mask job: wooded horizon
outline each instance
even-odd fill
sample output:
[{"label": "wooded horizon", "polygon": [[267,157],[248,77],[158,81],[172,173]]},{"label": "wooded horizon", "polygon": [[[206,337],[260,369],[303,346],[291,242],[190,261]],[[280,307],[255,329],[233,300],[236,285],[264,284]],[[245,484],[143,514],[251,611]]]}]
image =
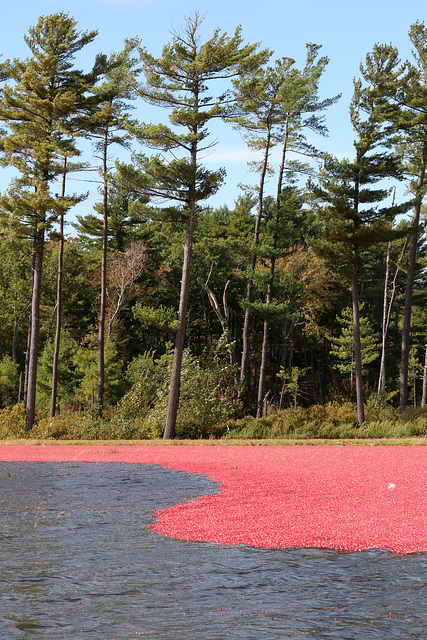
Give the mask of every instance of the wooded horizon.
[{"label": "wooded horizon", "polygon": [[[317,44],[307,43],[305,64],[299,69],[292,57],[277,58],[264,45],[245,43],[239,26],[231,36],[217,29],[207,41],[201,41],[201,16],[196,12],[188,16],[157,59],[135,38],[125,41],[122,52],[98,56],[89,72],[74,68],[74,56],[96,37],[96,31],[80,32],[75,19],[63,12],[41,17],[25,37],[30,57],[0,64],[0,161],[4,167],[14,167],[16,175],[0,198],[0,409],[25,404],[27,432],[32,429],[38,415],[81,411],[100,417],[114,415],[118,423],[137,425],[132,433],[166,437],[207,434],[210,426],[245,415],[263,416],[267,409],[316,405],[332,400],[357,402],[357,424],[364,424],[366,403],[416,408],[427,404],[427,357],[425,225],[424,199],[427,152],[427,29],[421,21],[408,28],[414,59],[403,62],[393,44],[377,44],[361,63],[348,113],[354,132],[354,157],[341,160],[313,146],[312,139],[326,137],[325,113],[341,96],[320,97],[322,77],[329,62]],[[214,208],[205,203],[222,185],[227,167],[209,171],[202,159],[212,144],[209,127],[217,118],[238,130],[261,160],[252,164],[254,186],[236,187],[234,203]],[[84,196],[70,192],[69,175],[87,169],[99,171],[101,191],[93,213],[75,217],[73,237],[65,236],[64,222]],[[152,125],[131,117],[135,100],[157,108],[159,120]],[[277,172],[270,165],[271,151],[277,147],[282,158]],[[130,153],[130,160],[112,162],[120,145]],[[91,142],[92,156],[81,150],[83,140]]]}]

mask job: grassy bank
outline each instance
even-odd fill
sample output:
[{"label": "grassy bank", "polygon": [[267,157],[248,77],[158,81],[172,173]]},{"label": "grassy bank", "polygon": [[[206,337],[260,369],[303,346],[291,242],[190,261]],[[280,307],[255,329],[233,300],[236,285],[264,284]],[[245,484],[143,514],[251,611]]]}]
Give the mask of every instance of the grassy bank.
[{"label": "grassy bank", "polygon": [[[350,403],[340,404],[336,402],[304,408],[272,412],[269,416],[259,419],[248,416],[238,420],[231,420],[203,430],[203,440],[195,433],[193,438],[183,437],[176,439],[183,443],[206,442],[230,444],[256,443],[267,444],[327,443],[349,441],[356,443],[375,443],[382,441],[389,443],[423,442],[427,435],[427,408],[402,412],[390,407],[375,409],[366,407],[366,421],[361,427],[357,426],[356,408]],[[138,422],[126,421],[116,414],[102,418],[91,412],[63,413],[53,418],[38,413],[34,429],[28,434],[25,430],[25,413],[22,405],[0,410],[0,440],[29,441],[35,443],[45,441],[64,441],[78,443],[94,442],[119,443],[126,442],[164,444],[157,434],[152,434],[144,427],[143,416]]]},{"label": "grassy bank", "polygon": [[156,439],[144,440],[59,440],[27,438],[23,439],[9,439],[0,441],[1,446],[51,445],[68,446],[89,446],[93,445],[111,448],[112,452],[116,452],[116,447],[125,446],[208,446],[259,446],[263,447],[274,446],[390,446],[427,446],[427,437],[413,437],[409,438],[351,439],[280,439],[282,438],[257,440],[249,439],[234,439],[182,440],[177,439],[171,440]]}]

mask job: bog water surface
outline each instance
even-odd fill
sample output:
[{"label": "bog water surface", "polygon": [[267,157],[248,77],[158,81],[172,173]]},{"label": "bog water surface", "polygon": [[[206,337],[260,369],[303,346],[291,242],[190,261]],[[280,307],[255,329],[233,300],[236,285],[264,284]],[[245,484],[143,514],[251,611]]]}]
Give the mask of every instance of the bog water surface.
[{"label": "bog water surface", "polygon": [[104,463],[0,462],[0,640],[96,638],[106,640],[121,640],[140,637],[182,640],[268,640],[313,638],[342,640],[427,638],[427,554],[396,555],[383,551],[348,553],[325,550],[269,550],[180,541],[166,538],[150,530],[155,519],[151,511],[219,491],[216,483],[203,476],[170,470],[154,465]]}]

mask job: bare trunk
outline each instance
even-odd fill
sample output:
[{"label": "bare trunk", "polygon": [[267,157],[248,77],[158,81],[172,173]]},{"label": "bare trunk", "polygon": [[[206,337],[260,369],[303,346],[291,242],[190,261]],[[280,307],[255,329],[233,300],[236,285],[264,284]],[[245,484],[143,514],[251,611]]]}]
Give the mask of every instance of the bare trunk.
[{"label": "bare trunk", "polygon": [[[257,416],[258,418],[262,417],[263,413],[265,391],[265,387],[267,368],[269,337],[269,326],[268,317],[265,317],[263,325],[263,338],[259,379],[258,389],[257,410]],[[266,303],[268,305],[272,303],[273,286],[275,266],[275,257],[272,257],[270,264],[270,275],[268,285]],[[274,236],[273,243],[273,250],[275,250],[277,245],[277,235]]]},{"label": "bare trunk", "polygon": [[[271,135],[268,129],[263,162],[261,171],[258,198],[258,205],[254,236],[254,246],[256,247],[259,243],[259,239],[260,227],[263,210],[263,200],[264,186],[268,163]],[[245,386],[247,382],[249,359],[249,339],[250,317],[250,310],[246,309],[245,314],[243,332],[243,341],[241,365],[240,385]],[[253,300],[253,290],[254,288],[252,275],[250,275],[248,280],[246,301],[251,304]],[[254,252],[251,257],[250,268],[252,274],[255,270],[257,254]]]},{"label": "bare trunk", "polygon": [[257,418],[261,418],[263,416],[265,391],[265,386],[267,366],[268,347],[269,339],[269,326],[268,321],[269,320],[265,319],[263,325],[263,339],[261,357],[261,361],[259,379],[258,389],[257,408]]},{"label": "bare trunk", "polygon": [[167,417],[163,439],[171,439],[174,437],[179,403],[182,360],[184,347],[186,328],[186,323],[191,267],[192,246],[194,225],[194,213],[193,211],[187,221],[181,285],[180,300],[178,315],[179,323],[179,328],[176,335],[175,342],[174,356],[172,369]]},{"label": "bare trunk", "polygon": [[230,282],[228,280],[224,288],[223,297],[223,304],[224,314],[222,314],[216,297],[215,295],[208,285],[214,263],[212,263],[209,275],[205,283],[204,284],[199,277],[198,280],[199,283],[207,293],[209,301],[218,318],[223,330],[223,335],[227,343],[231,365],[235,365],[236,361],[234,344],[230,341],[229,330],[229,314],[227,300],[227,292]]},{"label": "bare trunk", "polygon": [[[27,340],[27,348],[25,356],[25,363],[24,386],[24,404],[25,410],[27,407],[28,376],[29,368],[29,361],[31,345],[32,314],[32,301],[30,307],[28,327]],[[34,281],[35,261],[36,255],[34,251],[32,255],[31,266],[31,301],[33,295]]]},{"label": "bare trunk", "polygon": [[[56,405],[58,381],[58,366],[61,334],[62,312],[62,292],[63,270],[64,236],[64,224],[63,215],[60,216],[60,240],[58,258],[57,294],[56,301],[56,329],[54,347],[52,378],[51,405],[50,410],[50,416],[53,417],[56,411]],[[62,185],[62,190],[61,197],[65,198],[65,190],[67,158],[64,158]]]},{"label": "bare trunk", "polygon": [[34,264],[32,294],[30,336],[31,334],[29,353],[27,381],[26,414],[26,430],[30,431],[33,427],[35,416],[36,387],[37,377],[37,363],[38,357],[39,335],[41,284],[44,244],[44,230],[42,229],[38,233]]},{"label": "bare trunk", "polygon": [[423,387],[422,394],[421,407],[424,408],[427,404],[427,345],[426,343],[425,352],[425,359],[423,375]]},{"label": "bare trunk", "polygon": [[365,422],[364,409],[364,399],[363,386],[362,365],[360,331],[359,301],[358,290],[358,261],[356,249],[354,249],[353,254],[352,294],[353,306],[353,324],[355,367],[356,397],[357,407],[358,425],[360,426]]},{"label": "bare trunk", "polygon": [[388,247],[387,260],[386,277],[384,293],[383,325],[382,342],[382,349],[378,389],[378,393],[385,388],[385,380],[386,376],[385,369],[385,359],[386,343],[388,331],[390,325],[391,313],[396,295],[397,281],[401,262],[405,253],[407,244],[407,240],[406,238],[400,255],[395,274],[393,279],[391,295],[389,301],[387,294],[389,270],[390,249],[391,245],[390,242]]},{"label": "bare trunk", "polygon": [[[416,232],[411,235],[405,295],[404,312],[402,334],[401,365],[400,372],[400,410],[402,411],[407,408],[408,402],[408,373],[409,361],[410,339],[410,333],[412,302],[417,246],[417,234]],[[416,228],[419,224],[422,199],[422,191],[424,183],[425,171],[427,159],[427,141],[425,141],[423,146],[421,166],[418,176],[416,194],[416,204],[414,208],[412,223],[412,228]]]},{"label": "bare trunk", "polygon": [[385,389],[385,358],[387,335],[387,330],[386,326],[388,305],[388,289],[389,271],[391,247],[391,241],[388,245],[386,261],[386,268],[384,290],[383,312],[382,329],[382,344],[380,368],[378,387],[378,393]]},{"label": "bare trunk", "polygon": [[323,385],[322,396],[324,400],[328,394],[329,390],[329,380],[328,357],[328,341],[325,335],[323,342]]},{"label": "bare trunk", "polygon": [[15,318],[14,325],[13,335],[11,353],[12,361],[16,363],[16,348],[17,340],[18,324],[18,320],[16,319]]},{"label": "bare trunk", "polygon": [[[174,357],[173,361],[166,422],[163,439],[173,439],[175,434],[180,395],[182,361],[185,341],[187,313],[191,268],[193,238],[196,209],[196,183],[197,161],[197,143],[196,138],[198,131],[196,124],[192,129],[193,139],[190,158],[194,171],[193,179],[188,191],[188,218],[186,224],[186,228],[180,296],[178,315],[179,327],[175,339]],[[198,108],[198,94],[196,89],[195,101],[196,111]]]},{"label": "bare trunk", "polygon": [[285,371],[287,358],[288,334],[286,322],[282,330],[282,337],[281,360],[281,370],[283,371],[283,375],[280,381],[280,393],[279,408],[281,411],[284,407],[284,395],[286,379],[286,375]]},{"label": "bare trunk", "polygon": [[103,196],[103,234],[102,251],[101,274],[101,292],[99,322],[98,355],[98,372],[97,395],[97,403],[100,416],[103,412],[105,377],[105,322],[106,300],[107,276],[107,253],[108,231],[108,192],[107,169],[108,129],[104,135],[103,162],[103,173],[104,177]]},{"label": "bare trunk", "polygon": [[23,379],[23,374],[21,370],[19,377],[19,381],[18,398],[18,404],[22,403],[21,402],[22,393]]},{"label": "bare trunk", "polygon": [[[264,318],[263,331],[263,339],[260,370],[258,390],[257,415],[258,418],[262,417],[263,413],[265,390],[269,337],[269,327],[268,316]],[[283,176],[286,158],[288,135],[288,118],[286,121],[284,139],[282,147],[282,155],[278,178],[277,193],[275,207],[275,213],[276,223],[278,223],[279,217],[279,212],[282,190]],[[270,262],[270,269],[266,300],[267,305],[271,304],[273,297],[273,290],[275,267],[276,260],[275,255],[278,240],[277,231],[275,231],[273,237],[273,255]]]}]

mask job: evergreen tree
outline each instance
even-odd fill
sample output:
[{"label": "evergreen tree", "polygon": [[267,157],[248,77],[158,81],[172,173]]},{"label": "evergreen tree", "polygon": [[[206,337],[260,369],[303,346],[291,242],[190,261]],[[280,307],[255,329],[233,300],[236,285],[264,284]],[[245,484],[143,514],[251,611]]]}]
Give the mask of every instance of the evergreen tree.
[{"label": "evergreen tree", "polygon": [[95,38],[96,31],[81,33],[76,30],[76,21],[63,12],[41,18],[24,38],[32,56],[24,60],[8,60],[1,65],[7,79],[0,98],[0,118],[7,126],[0,144],[4,162],[13,166],[19,171],[19,177],[13,181],[8,192],[0,198],[0,203],[16,222],[18,232],[33,239],[34,252],[30,341],[27,386],[27,430],[31,429],[34,423],[40,315],[41,279],[46,230],[76,202],[75,197],[61,197],[52,192],[52,186],[63,171],[63,159],[76,153],[74,137],[68,128],[69,121],[80,107],[82,95],[88,90],[89,76],[72,68],[74,55]]},{"label": "evergreen tree", "polygon": [[[59,405],[65,401],[69,400],[79,387],[82,379],[82,373],[77,370],[77,356],[79,348],[77,342],[71,338],[68,332],[63,330],[60,344],[59,355],[56,365],[57,369],[57,387],[55,396],[55,400]],[[37,403],[40,408],[46,405],[51,396],[53,369],[55,362],[53,356],[55,348],[55,343],[49,340],[45,345],[39,359],[38,375],[37,382],[38,398]]]},{"label": "evergreen tree", "polygon": [[19,361],[22,366],[23,351],[20,347],[20,339],[22,340],[24,328],[26,324],[31,303],[31,261],[28,257],[31,252],[31,247],[27,239],[15,238],[6,225],[4,230],[5,236],[0,238],[0,253],[1,257],[0,266],[0,358],[10,354],[13,362]]},{"label": "evergreen tree", "polygon": [[364,250],[374,244],[399,235],[391,229],[394,216],[407,210],[407,203],[395,208],[385,202],[389,195],[389,190],[377,184],[388,178],[401,178],[401,172],[396,159],[384,146],[388,141],[389,129],[389,115],[388,88],[393,79],[398,79],[402,73],[397,52],[392,46],[378,46],[366,57],[366,67],[361,66],[362,79],[355,81],[355,88],[350,110],[350,117],[357,136],[354,144],[356,153],[353,161],[347,160],[340,161],[331,157],[325,159],[320,180],[320,188],[314,189],[315,193],[324,204],[318,210],[318,237],[312,240],[312,247],[337,272],[345,276],[351,283],[353,306],[353,326],[355,346],[355,367],[358,420],[360,426],[364,421],[364,408],[359,309],[359,274]]},{"label": "evergreen tree", "polygon": [[[107,241],[109,250],[122,252],[133,242],[138,239],[142,231],[140,227],[143,220],[135,210],[134,202],[135,194],[114,186],[114,173],[108,192],[108,218]],[[93,249],[101,254],[102,250],[103,226],[102,207],[102,203],[98,203],[94,206],[95,214],[77,215],[76,221],[71,224],[76,229],[78,241],[84,248],[89,250]]]},{"label": "evergreen tree", "polygon": [[[353,387],[355,372],[355,344],[353,328],[353,313],[351,307],[347,307],[342,312],[338,320],[340,327],[340,335],[331,339],[332,348],[331,353],[340,362],[336,365],[341,373],[350,373],[351,387]],[[360,316],[360,331],[361,353],[362,373],[366,375],[367,369],[367,365],[376,360],[379,356],[378,348],[379,346],[379,338],[378,334],[374,332],[372,325],[366,317]],[[361,311],[364,305],[360,305]]]},{"label": "evergreen tree", "polygon": [[427,30],[424,23],[416,22],[411,26],[409,35],[414,48],[413,52],[416,64],[410,64],[404,81],[390,91],[391,98],[397,97],[397,104],[395,120],[396,126],[403,134],[403,150],[405,158],[405,170],[412,178],[411,188],[415,200],[411,225],[412,229],[410,241],[405,298],[402,337],[400,380],[400,409],[404,410],[408,403],[408,371],[410,351],[410,338],[411,318],[417,249],[419,238],[420,212],[425,192],[425,178],[427,159]]},{"label": "evergreen tree", "polygon": [[[243,45],[239,27],[231,38],[216,29],[212,38],[204,43],[200,42],[201,16],[196,13],[188,18],[183,32],[174,34],[172,42],[164,47],[161,58],[155,58],[141,49],[141,58],[144,65],[145,83],[138,88],[141,97],[153,105],[171,109],[170,119],[172,127],[164,125],[135,125],[133,129],[143,144],[157,150],[159,154],[148,158],[145,154],[134,154],[134,167],[120,165],[119,169],[124,185],[152,198],[159,198],[178,205],[181,219],[185,224],[186,230],[178,316],[179,326],[176,337],[167,419],[164,438],[174,437],[180,390],[180,376],[185,337],[194,226],[199,204],[217,191],[222,182],[224,174],[223,170],[209,171],[201,165],[200,154],[212,145],[207,140],[209,134],[207,126],[210,120],[225,116],[228,108],[228,98],[226,92],[213,98],[208,95],[212,80],[223,81],[262,61],[264,53],[255,54],[257,45]],[[163,156],[163,152],[171,152],[172,160],[166,160]]]},{"label": "evergreen tree", "polygon": [[103,218],[102,235],[101,279],[100,286],[101,291],[99,321],[98,358],[99,374],[97,388],[97,403],[100,415],[102,415],[105,380],[105,333],[107,290],[107,257],[109,217],[108,198],[110,175],[110,168],[108,164],[108,154],[111,144],[117,144],[128,148],[130,136],[125,130],[125,119],[129,110],[129,101],[134,98],[134,74],[138,72],[136,65],[136,60],[132,56],[133,45],[128,41],[123,51],[118,54],[113,53],[108,60],[106,56],[98,57],[99,70],[101,73],[101,82],[97,84],[94,91],[97,107],[83,123],[95,143],[95,151],[101,162],[100,172],[103,186],[102,193],[102,214]]},{"label": "evergreen tree", "polygon": [[[328,63],[326,56],[318,59],[319,45],[307,44],[307,54],[305,66],[301,71],[295,68],[293,59],[285,58],[276,61],[274,66],[257,69],[234,82],[237,100],[240,112],[239,117],[235,118],[236,126],[245,130],[250,148],[262,150],[263,156],[261,163],[254,163],[254,167],[259,171],[258,202],[253,250],[250,265],[246,299],[241,370],[241,383],[245,384],[249,360],[249,333],[250,311],[254,290],[253,276],[257,259],[257,248],[260,242],[260,227],[263,210],[264,191],[271,149],[274,145],[281,144],[281,159],[278,173],[275,203],[274,225],[270,225],[272,232],[270,255],[270,276],[267,290],[266,305],[271,305],[277,247],[279,240],[281,211],[284,207],[282,192],[285,180],[291,180],[295,172],[309,172],[308,164],[288,158],[290,153],[302,154],[307,157],[319,155],[317,150],[307,142],[306,134],[308,130],[323,135],[327,133],[322,112],[337,101],[340,96],[320,101],[318,94],[320,79]],[[268,311],[265,316],[262,355],[258,389],[258,404],[257,415],[261,417],[264,403],[265,381],[269,335]],[[285,208],[289,209],[289,197]]]}]

